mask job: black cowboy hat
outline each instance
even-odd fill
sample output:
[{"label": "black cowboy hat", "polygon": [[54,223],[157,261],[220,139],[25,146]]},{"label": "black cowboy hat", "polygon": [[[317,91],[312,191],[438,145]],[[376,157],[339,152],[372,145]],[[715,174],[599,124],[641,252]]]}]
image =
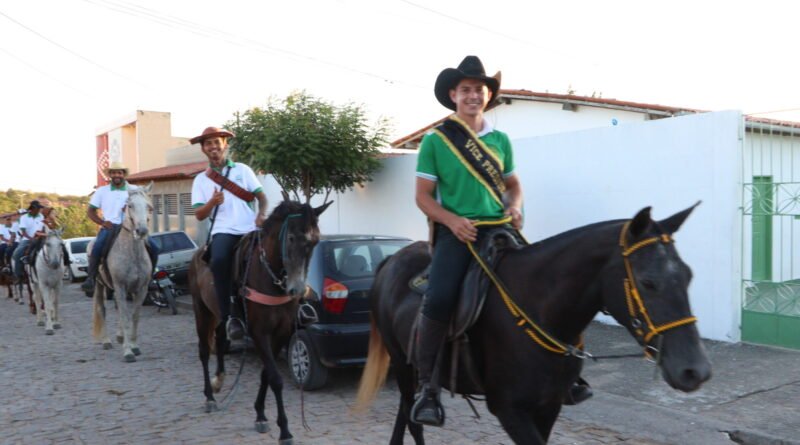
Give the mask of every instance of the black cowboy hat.
[{"label": "black cowboy hat", "polygon": [[440,103],[447,108],[456,111],[456,105],[450,98],[449,91],[456,87],[461,80],[466,79],[476,79],[485,82],[491,93],[491,98],[487,108],[496,99],[500,84],[501,74],[499,71],[493,76],[487,76],[482,63],[477,56],[466,56],[457,68],[448,68],[442,71],[437,77],[434,89],[435,96]]},{"label": "black cowboy hat", "polygon": [[46,208],[37,200],[32,200],[29,205],[28,210],[31,210],[35,208],[39,209]]}]

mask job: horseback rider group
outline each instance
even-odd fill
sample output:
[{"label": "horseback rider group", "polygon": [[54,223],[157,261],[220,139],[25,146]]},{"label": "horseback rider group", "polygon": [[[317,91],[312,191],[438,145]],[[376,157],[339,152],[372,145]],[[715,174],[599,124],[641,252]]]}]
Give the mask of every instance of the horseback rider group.
[{"label": "horseback rider group", "polygon": [[[54,217],[53,208],[45,206],[38,200],[32,200],[27,209],[20,209],[15,213],[4,217],[0,226],[0,267],[2,267],[2,273],[14,276],[15,285],[20,283],[24,276],[24,264],[29,264],[36,253],[41,247],[42,241],[46,236],[46,228],[54,230],[59,226]],[[64,250],[64,264],[68,266],[71,262],[66,254],[66,248],[62,246]]]},{"label": "horseback rider group", "polygon": [[[128,191],[138,189],[135,185],[128,183],[126,179],[129,172],[128,168],[120,162],[112,162],[106,170],[110,180],[109,184],[97,188],[90,201],[87,211],[88,218],[100,227],[89,256],[89,263],[87,271],[87,278],[82,285],[82,289],[91,297],[93,292],[101,258],[109,241],[120,228],[123,221],[125,208],[129,195]],[[154,269],[157,263],[159,249],[149,236],[146,245],[151,262]],[[101,212],[102,216],[98,214],[98,210]]]}]

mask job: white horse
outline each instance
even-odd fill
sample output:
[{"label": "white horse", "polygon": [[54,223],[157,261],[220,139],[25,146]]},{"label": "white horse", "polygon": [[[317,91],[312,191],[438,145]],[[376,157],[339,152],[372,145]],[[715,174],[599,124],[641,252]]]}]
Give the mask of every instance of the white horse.
[{"label": "white horse", "polygon": [[151,279],[152,265],[145,246],[148,233],[150,211],[152,207],[148,194],[153,186],[151,182],[147,187],[130,190],[120,233],[111,246],[107,257],[99,269],[94,291],[94,313],[93,336],[102,342],[104,350],[113,347],[107,335],[105,327],[105,301],[108,290],[113,289],[119,317],[117,335],[117,341],[123,344],[123,355],[126,362],[136,362],[135,356],[141,353],[137,343],[137,333],[140,309],[147,292],[147,288]]},{"label": "white horse", "polygon": [[[45,335],[54,335],[54,329],[60,329],[60,324],[58,314],[58,302],[62,284],[64,272],[62,243],[61,236],[63,230],[59,229],[54,231],[47,230],[47,234],[40,251],[36,256],[35,263],[28,268],[31,283],[33,287],[33,297],[37,309],[36,315],[38,326],[45,326]],[[44,302],[44,310],[40,310],[43,300]]]}]

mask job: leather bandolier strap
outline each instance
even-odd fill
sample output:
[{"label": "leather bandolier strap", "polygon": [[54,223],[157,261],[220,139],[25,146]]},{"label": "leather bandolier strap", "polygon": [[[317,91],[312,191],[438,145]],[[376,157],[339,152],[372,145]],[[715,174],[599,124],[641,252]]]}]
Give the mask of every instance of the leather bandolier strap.
[{"label": "leather bandolier strap", "polygon": [[223,188],[246,202],[252,202],[255,198],[255,194],[242,188],[235,183],[229,180],[224,176],[209,167],[205,173],[211,180]]}]

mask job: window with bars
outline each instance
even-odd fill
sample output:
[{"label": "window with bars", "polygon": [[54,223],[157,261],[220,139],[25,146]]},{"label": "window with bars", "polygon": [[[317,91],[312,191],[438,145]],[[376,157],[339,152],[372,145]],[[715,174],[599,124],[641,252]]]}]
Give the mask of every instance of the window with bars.
[{"label": "window with bars", "polygon": [[196,210],[192,207],[191,198],[191,193],[182,193],[179,195],[180,199],[180,206],[182,207],[184,215],[194,215]]},{"label": "window with bars", "polygon": [[163,214],[162,195],[153,195],[152,197],[153,209],[153,213],[156,214]]},{"label": "window with bars", "polygon": [[164,194],[165,200],[165,204],[166,210],[168,215],[177,215],[178,213],[177,209],[178,203],[178,198],[177,194]]}]

